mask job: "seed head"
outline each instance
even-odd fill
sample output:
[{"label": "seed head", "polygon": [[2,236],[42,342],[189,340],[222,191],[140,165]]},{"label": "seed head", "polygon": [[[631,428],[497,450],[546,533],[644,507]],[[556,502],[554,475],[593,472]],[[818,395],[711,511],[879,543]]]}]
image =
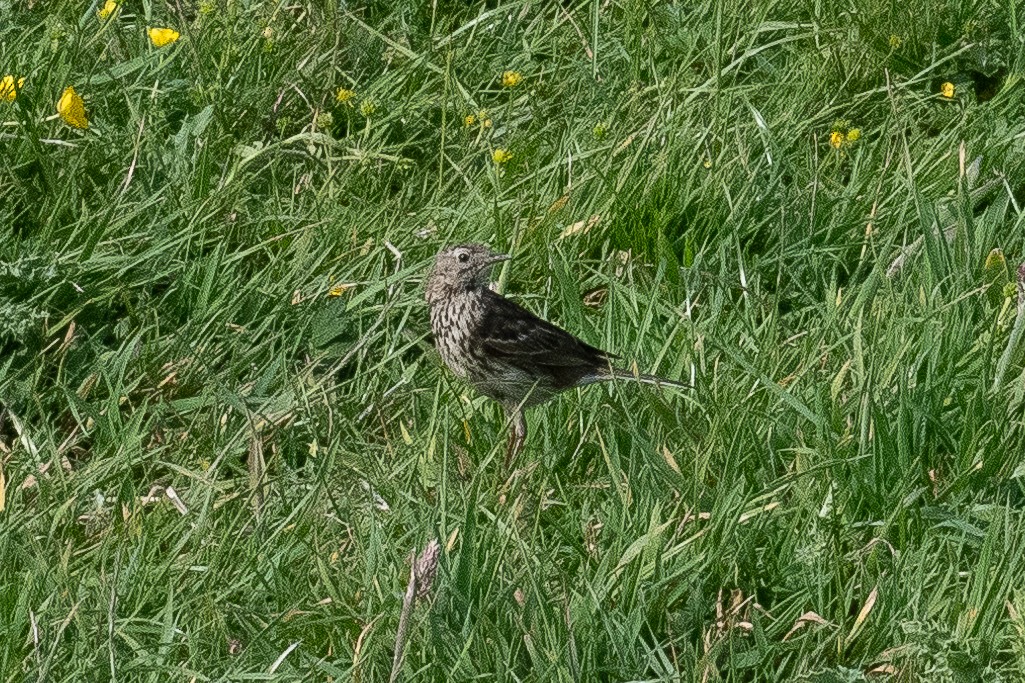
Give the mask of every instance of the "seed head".
[{"label": "seed head", "polygon": [[436,539],[432,539],[427,545],[415,562],[416,599],[422,599],[428,595],[432,587],[436,575],[440,551],[440,542]]}]

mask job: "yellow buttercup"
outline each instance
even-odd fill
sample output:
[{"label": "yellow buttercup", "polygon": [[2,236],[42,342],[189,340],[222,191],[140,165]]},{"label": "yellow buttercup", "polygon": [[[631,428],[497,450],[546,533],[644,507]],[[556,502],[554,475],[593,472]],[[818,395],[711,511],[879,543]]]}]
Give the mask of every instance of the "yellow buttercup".
[{"label": "yellow buttercup", "polygon": [[170,28],[152,28],[147,29],[148,35],[154,47],[161,48],[173,43],[179,39],[180,33]]},{"label": "yellow buttercup", "polygon": [[80,129],[86,129],[90,126],[84,108],[84,102],[81,96],[77,93],[73,87],[68,86],[63,92],[58,102],[57,107],[58,114],[65,122],[74,127]]}]

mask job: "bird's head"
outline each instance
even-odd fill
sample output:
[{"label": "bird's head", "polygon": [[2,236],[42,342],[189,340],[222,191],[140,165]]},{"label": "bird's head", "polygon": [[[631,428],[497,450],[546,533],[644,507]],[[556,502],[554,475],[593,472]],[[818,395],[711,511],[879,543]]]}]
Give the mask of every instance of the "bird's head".
[{"label": "bird's head", "polygon": [[510,255],[494,252],[484,244],[464,244],[445,248],[437,254],[432,272],[427,282],[427,298],[430,300],[455,293],[459,291],[487,285],[490,272],[490,267],[499,262],[509,259]]}]

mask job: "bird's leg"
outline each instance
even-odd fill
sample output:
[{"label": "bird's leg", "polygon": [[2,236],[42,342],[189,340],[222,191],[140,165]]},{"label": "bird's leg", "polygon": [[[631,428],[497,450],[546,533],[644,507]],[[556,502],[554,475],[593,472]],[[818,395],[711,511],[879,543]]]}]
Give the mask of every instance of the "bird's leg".
[{"label": "bird's leg", "polygon": [[516,457],[522,448],[527,435],[527,427],[524,412],[520,406],[507,410],[507,412],[511,423],[510,430],[508,448],[505,461],[505,469],[508,471],[511,467]]}]

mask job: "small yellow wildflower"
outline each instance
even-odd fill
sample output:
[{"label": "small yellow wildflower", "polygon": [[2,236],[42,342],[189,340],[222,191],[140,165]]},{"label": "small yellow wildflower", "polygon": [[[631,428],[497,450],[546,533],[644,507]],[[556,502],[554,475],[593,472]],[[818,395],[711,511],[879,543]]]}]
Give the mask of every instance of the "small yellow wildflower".
[{"label": "small yellow wildflower", "polygon": [[503,148],[499,148],[493,151],[492,158],[495,164],[501,165],[507,163],[513,158],[513,154],[508,150]]},{"label": "small yellow wildflower", "polygon": [[351,102],[356,95],[355,91],[342,87],[337,90],[336,95],[336,102],[342,104],[348,104],[350,107],[353,106]]},{"label": "small yellow wildflower", "polygon": [[476,118],[474,114],[470,114],[465,116],[463,122],[465,127],[469,127],[473,126],[476,122]]},{"label": "small yellow wildflower", "polygon": [[900,36],[892,33],[889,37],[888,42],[891,49],[896,49],[900,47],[902,43],[902,40]]},{"label": "small yellow wildflower", "polygon": [[839,131],[833,131],[830,136],[829,142],[832,147],[836,149],[840,149],[843,144],[845,138],[844,134]]},{"label": "small yellow wildflower", "polygon": [[943,82],[940,87],[940,95],[945,98],[950,99],[954,98],[955,94],[955,87],[953,83],[949,82]]},{"label": "small yellow wildflower", "polygon": [[376,105],[371,99],[367,98],[362,101],[360,105],[360,110],[361,114],[365,117],[369,117],[376,112]]},{"label": "small yellow wildflower", "polygon": [[849,144],[853,143],[860,139],[861,135],[861,132],[859,128],[852,128],[847,131],[846,136],[846,142]]},{"label": "small yellow wildflower", "polygon": [[705,169],[711,169],[713,165],[713,163],[711,158],[707,156],[706,155],[703,159],[702,164]]},{"label": "small yellow wildflower", "polygon": [[57,107],[58,114],[65,122],[74,127],[80,129],[86,129],[90,126],[84,108],[84,102],[80,95],[75,91],[73,87],[67,86],[64,90],[58,102]]},{"label": "small yellow wildflower", "polygon": [[171,44],[178,40],[180,36],[178,32],[170,28],[154,28],[152,27],[147,29],[148,35],[154,47],[161,48]]},{"label": "small yellow wildflower", "polygon": [[486,129],[491,128],[492,124],[492,119],[488,118],[481,121],[481,126]]},{"label": "small yellow wildflower", "polygon": [[113,15],[118,10],[119,6],[115,0],[106,0],[102,7],[97,10],[97,14],[100,19],[106,19]]},{"label": "small yellow wildflower", "polygon": [[522,75],[520,72],[512,70],[507,70],[502,73],[501,82],[502,87],[509,88],[515,87],[521,83],[523,79]]},{"label": "small yellow wildflower", "polygon": [[604,122],[600,122],[595,124],[592,130],[592,135],[595,140],[601,140],[605,138],[608,131],[608,126]]},{"label": "small yellow wildflower", "polygon": [[328,297],[339,297],[345,294],[353,285],[347,284],[337,284],[332,286],[328,292]]},{"label": "small yellow wildflower", "polygon": [[18,91],[20,91],[26,81],[24,77],[19,78],[16,83],[14,75],[5,75],[0,81],[0,102],[13,102],[16,98]]}]

